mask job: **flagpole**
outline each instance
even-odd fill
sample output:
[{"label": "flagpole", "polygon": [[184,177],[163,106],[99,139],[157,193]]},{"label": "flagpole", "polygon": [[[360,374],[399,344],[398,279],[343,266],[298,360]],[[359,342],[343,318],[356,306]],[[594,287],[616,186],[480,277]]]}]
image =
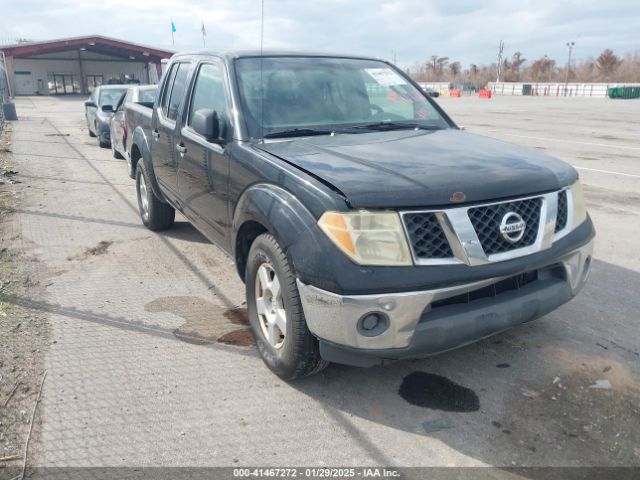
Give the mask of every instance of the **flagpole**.
[{"label": "flagpole", "polygon": [[203,42],[203,48],[206,48],[206,31],[203,20],[201,23],[201,31]]}]

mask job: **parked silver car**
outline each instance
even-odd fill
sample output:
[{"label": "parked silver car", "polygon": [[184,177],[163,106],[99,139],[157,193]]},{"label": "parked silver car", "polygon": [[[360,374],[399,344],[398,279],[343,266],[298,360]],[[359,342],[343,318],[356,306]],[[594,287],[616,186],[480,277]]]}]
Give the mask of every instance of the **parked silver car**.
[{"label": "parked silver car", "polygon": [[89,132],[89,136],[98,138],[99,147],[108,148],[110,145],[110,121],[116,106],[129,87],[121,85],[117,85],[111,86],[98,86],[85,103],[85,115]]}]

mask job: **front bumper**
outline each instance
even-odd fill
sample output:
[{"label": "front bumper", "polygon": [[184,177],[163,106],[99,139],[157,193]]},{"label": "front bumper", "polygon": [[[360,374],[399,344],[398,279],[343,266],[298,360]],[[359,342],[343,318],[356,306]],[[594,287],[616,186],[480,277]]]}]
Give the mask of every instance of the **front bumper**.
[{"label": "front bumper", "polygon": [[[586,244],[573,250],[535,270],[535,279],[517,288],[507,289],[502,286],[515,276],[497,277],[430,290],[398,293],[365,295],[340,295],[305,284],[298,279],[298,287],[309,330],[320,340],[320,351],[324,358],[333,362],[364,366],[378,364],[388,360],[434,354],[464,345],[542,316],[567,302],[581,290],[588,276],[593,248],[593,239]],[[378,314],[385,328],[366,332],[362,327],[362,319],[372,313]],[[482,296],[478,292],[485,292],[493,290],[493,294]],[[513,275],[532,274],[526,270]],[[449,304],[446,300],[456,300]]]}]

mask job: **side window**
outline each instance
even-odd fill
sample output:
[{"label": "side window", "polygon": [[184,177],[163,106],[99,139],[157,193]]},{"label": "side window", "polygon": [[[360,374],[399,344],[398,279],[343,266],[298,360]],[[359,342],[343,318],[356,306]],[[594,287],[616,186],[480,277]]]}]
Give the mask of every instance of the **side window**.
[{"label": "side window", "polygon": [[163,86],[162,94],[161,107],[163,116],[166,118],[168,114],[168,107],[171,91],[179,65],[177,63],[172,65],[171,69],[167,75],[167,79]]},{"label": "side window", "polygon": [[216,111],[219,119],[224,118],[226,111],[226,102],[224,78],[224,73],[221,65],[211,64],[203,64],[199,69],[193,90],[190,104],[187,125],[191,126],[195,112],[201,109],[210,109]]},{"label": "side window", "polygon": [[187,63],[180,63],[177,71],[169,100],[167,118],[170,120],[175,121],[177,117],[180,104],[184,96],[187,81],[187,77],[190,65]]}]

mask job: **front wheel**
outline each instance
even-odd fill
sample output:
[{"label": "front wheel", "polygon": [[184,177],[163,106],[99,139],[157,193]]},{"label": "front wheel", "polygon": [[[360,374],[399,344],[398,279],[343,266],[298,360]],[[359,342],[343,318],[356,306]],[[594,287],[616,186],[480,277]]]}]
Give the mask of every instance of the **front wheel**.
[{"label": "front wheel", "polygon": [[265,233],[256,238],[251,247],[247,263],[246,276],[246,294],[250,323],[259,353],[268,367],[282,379],[289,380],[310,375],[319,372],[329,364],[320,357],[318,342],[308,329],[296,284],[296,278],[283,251],[273,236]]},{"label": "front wheel", "polygon": [[170,205],[159,200],[155,195],[152,189],[144,163],[140,161],[137,166],[136,175],[136,187],[140,216],[145,226],[151,230],[162,230],[170,228],[174,224],[175,218],[175,209]]}]

